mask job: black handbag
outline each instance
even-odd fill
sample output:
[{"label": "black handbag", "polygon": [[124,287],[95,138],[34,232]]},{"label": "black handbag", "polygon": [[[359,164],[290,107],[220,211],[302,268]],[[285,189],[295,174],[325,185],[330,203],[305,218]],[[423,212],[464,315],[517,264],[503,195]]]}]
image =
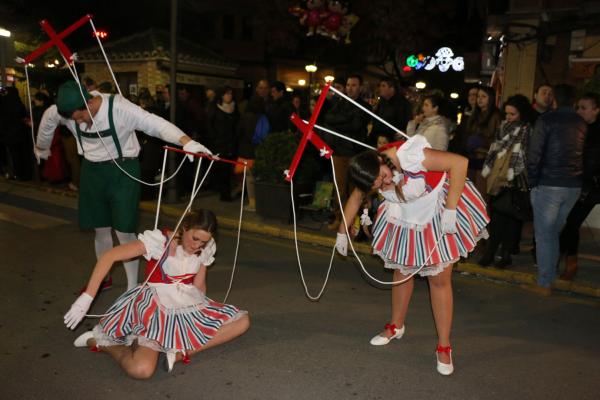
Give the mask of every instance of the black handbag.
[{"label": "black handbag", "polygon": [[532,210],[530,200],[530,195],[528,191],[523,191],[516,187],[506,187],[501,190],[499,194],[491,197],[491,205],[492,211],[513,218],[524,221],[531,220],[532,218]]}]

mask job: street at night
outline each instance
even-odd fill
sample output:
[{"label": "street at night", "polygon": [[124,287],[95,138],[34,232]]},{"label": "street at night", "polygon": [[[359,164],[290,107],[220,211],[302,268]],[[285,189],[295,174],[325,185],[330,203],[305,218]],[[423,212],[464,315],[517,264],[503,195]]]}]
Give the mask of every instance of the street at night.
[{"label": "street at night", "polygon": [[4,0],[0,6],[0,311],[0,400],[117,399],[303,400],[314,399],[591,399],[600,399],[600,132],[600,1],[564,0],[232,0],[228,1],[158,0],[147,2]]},{"label": "street at night", "polygon": [[[75,199],[25,190],[21,187],[2,184],[0,233],[4,278],[0,284],[2,342],[0,372],[3,377],[2,399],[37,399],[194,398],[223,399],[380,399],[393,398],[506,399],[595,399],[600,385],[597,367],[600,303],[595,299],[566,295],[543,298],[521,291],[517,286],[454,274],[455,320],[453,329],[455,373],[450,379],[435,372],[435,334],[426,281],[418,279],[407,319],[405,337],[382,347],[371,346],[368,341],[389,319],[389,289],[375,287],[362,277],[357,264],[336,257],[328,285],[319,303],[306,299],[298,271],[293,242],[242,233],[237,270],[228,302],[249,311],[252,323],[249,332],[232,342],[192,357],[190,365],[176,364],[173,372],[167,375],[161,362],[151,381],[136,381],[126,377],[108,355],[73,347],[72,342],[82,332],[92,327],[95,320],[88,318],[73,332],[64,327],[62,318],[89,275],[94,260],[91,233],[81,232],[76,225]],[[208,271],[208,296],[222,301],[231,275],[235,239],[234,231],[220,230],[216,262]],[[310,293],[315,296],[324,279],[330,254],[328,248],[303,245],[300,252]],[[124,289],[124,270],[119,264],[113,271],[115,286],[101,294],[90,311],[101,314]],[[392,279],[374,258],[363,257],[371,273],[384,280]],[[154,216],[145,212],[142,227],[152,226]],[[161,225],[175,225],[175,220],[162,218]],[[31,200],[32,193],[42,200]]]}]

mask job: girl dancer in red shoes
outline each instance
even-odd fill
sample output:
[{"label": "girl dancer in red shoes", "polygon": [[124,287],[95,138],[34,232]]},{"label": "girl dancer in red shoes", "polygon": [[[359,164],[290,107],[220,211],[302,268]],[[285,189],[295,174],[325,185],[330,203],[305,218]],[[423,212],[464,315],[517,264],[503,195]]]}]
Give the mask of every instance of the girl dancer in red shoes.
[{"label": "girl dancer in red shoes", "polygon": [[[379,152],[367,151],[354,157],[349,165],[349,177],[356,187],[345,205],[344,213],[347,223],[353,222],[364,196],[373,190],[377,190],[386,198],[378,210],[373,228],[373,252],[382,258],[386,267],[394,270],[394,281],[408,280],[392,287],[392,310],[390,322],[385,325],[385,329],[371,340],[371,345],[386,345],[393,339],[400,339],[405,331],[404,323],[414,284],[413,274],[418,271],[420,276],[427,276],[430,288],[430,296],[438,338],[438,345],[436,350],[437,370],[441,375],[449,375],[454,371],[451,354],[450,336],[453,308],[453,298],[451,282],[452,264],[472,251],[480,238],[487,237],[486,225],[489,221],[482,198],[471,182],[466,179],[468,161],[464,157],[451,153],[433,150],[423,135],[415,135],[405,142],[392,143]],[[336,247],[342,255],[346,255],[348,243],[346,228],[342,222],[338,231]]]},{"label": "girl dancer in red shoes", "polygon": [[[114,263],[143,255],[149,260],[145,275],[150,275],[148,283],[129,290],[119,297],[96,326],[76,339],[74,343],[77,347],[89,346],[94,350],[109,353],[127,374],[133,378],[144,379],[151,377],[155,371],[160,352],[166,353],[167,368],[170,372],[175,361],[189,362],[189,356],[233,339],[246,331],[250,325],[248,314],[231,305],[218,303],[206,297],[206,269],[214,260],[216,246],[213,236],[217,226],[216,216],[209,210],[198,210],[185,216],[177,232],[146,231],[138,236],[138,240],[115,247],[103,255],[97,262],[85,291],[75,302],[65,316],[65,325],[73,330],[85,316],[102,281]],[[164,249],[170,235],[174,235],[168,249]]]}]

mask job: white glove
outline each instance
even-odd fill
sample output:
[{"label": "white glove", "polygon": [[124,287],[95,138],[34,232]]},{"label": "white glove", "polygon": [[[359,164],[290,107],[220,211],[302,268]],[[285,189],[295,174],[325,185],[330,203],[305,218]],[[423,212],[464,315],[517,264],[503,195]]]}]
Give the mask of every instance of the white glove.
[{"label": "white glove", "polygon": [[335,246],[338,253],[342,255],[343,256],[347,256],[348,243],[348,239],[346,234],[344,233],[337,233],[336,242]]},{"label": "white glove", "polygon": [[453,234],[457,233],[457,228],[456,223],[457,217],[456,210],[444,209],[441,220],[442,232],[446,234]]},{"label": "white glove", "polygon": [[[212,156],[212,152],[207,148],[201,144],[193,140],[189,140],[183,147],[183,150],[187,152],[194,153],[205,153]],[[187,155],[188,159],[192,162],[194,161],[194,157],[191,155]]]},{"label": "white glove", "polygon": [[74,330],[84,317],[89,309],[94,298],[88,294],[84,292],[79,297],[73,304],[68,312],[64,316],[64,322],[67,328]]},{"label": "white glove", "polygon": [[50,149],[42,149],[36,146],[34,146],[34,152],[35,156],[38,161],[38,165],[41,158],[42,159],[46,160],[50,157],[51,153]]},{"label": "white glove", "polygon": [[147,230],[143,233],[138,235],[138,240],[142,241],[147,252],[143,255],[146,260],[154,259],[158,260],[162,256],[165,246],[166,242],[166,238],[158,228],[153,230]]}]

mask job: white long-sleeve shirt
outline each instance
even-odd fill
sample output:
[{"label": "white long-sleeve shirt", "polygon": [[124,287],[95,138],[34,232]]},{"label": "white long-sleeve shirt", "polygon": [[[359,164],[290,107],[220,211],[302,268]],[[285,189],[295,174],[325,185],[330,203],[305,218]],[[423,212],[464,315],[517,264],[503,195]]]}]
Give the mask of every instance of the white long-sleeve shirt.
[{"label": "white long-sleeve shirt", "polygon": [[[119,140],[123,157],[138,157],[140,146],[135,134],[137,130],[171,143],[180,145],[179,139],[186,134],[167,120],[148,112],[119,95],[114,95],[113,106],[113,119],[117,136]],[[75,120],[63,118],[58,112],[56,105],[52,105],[44,112],[38,131],[36,146],[42,149],[49,149],[57,126],[61,124],[67,127],[77,139]],[[98,137],[87,138],[82,135],[80,144],[77,140],[78,152],[88,160],[94,162],[106,161],[119,156],[115,145],[111,136],[103,137],[101,141]],[[87,130],[85,122],[79,126],[80,131],[96,135],[96,131],[100,132],[109,129],[108,111],[109,107],[109,94],[92,93],[103,98],[100,108],[93,119],[95,123]]]}]

